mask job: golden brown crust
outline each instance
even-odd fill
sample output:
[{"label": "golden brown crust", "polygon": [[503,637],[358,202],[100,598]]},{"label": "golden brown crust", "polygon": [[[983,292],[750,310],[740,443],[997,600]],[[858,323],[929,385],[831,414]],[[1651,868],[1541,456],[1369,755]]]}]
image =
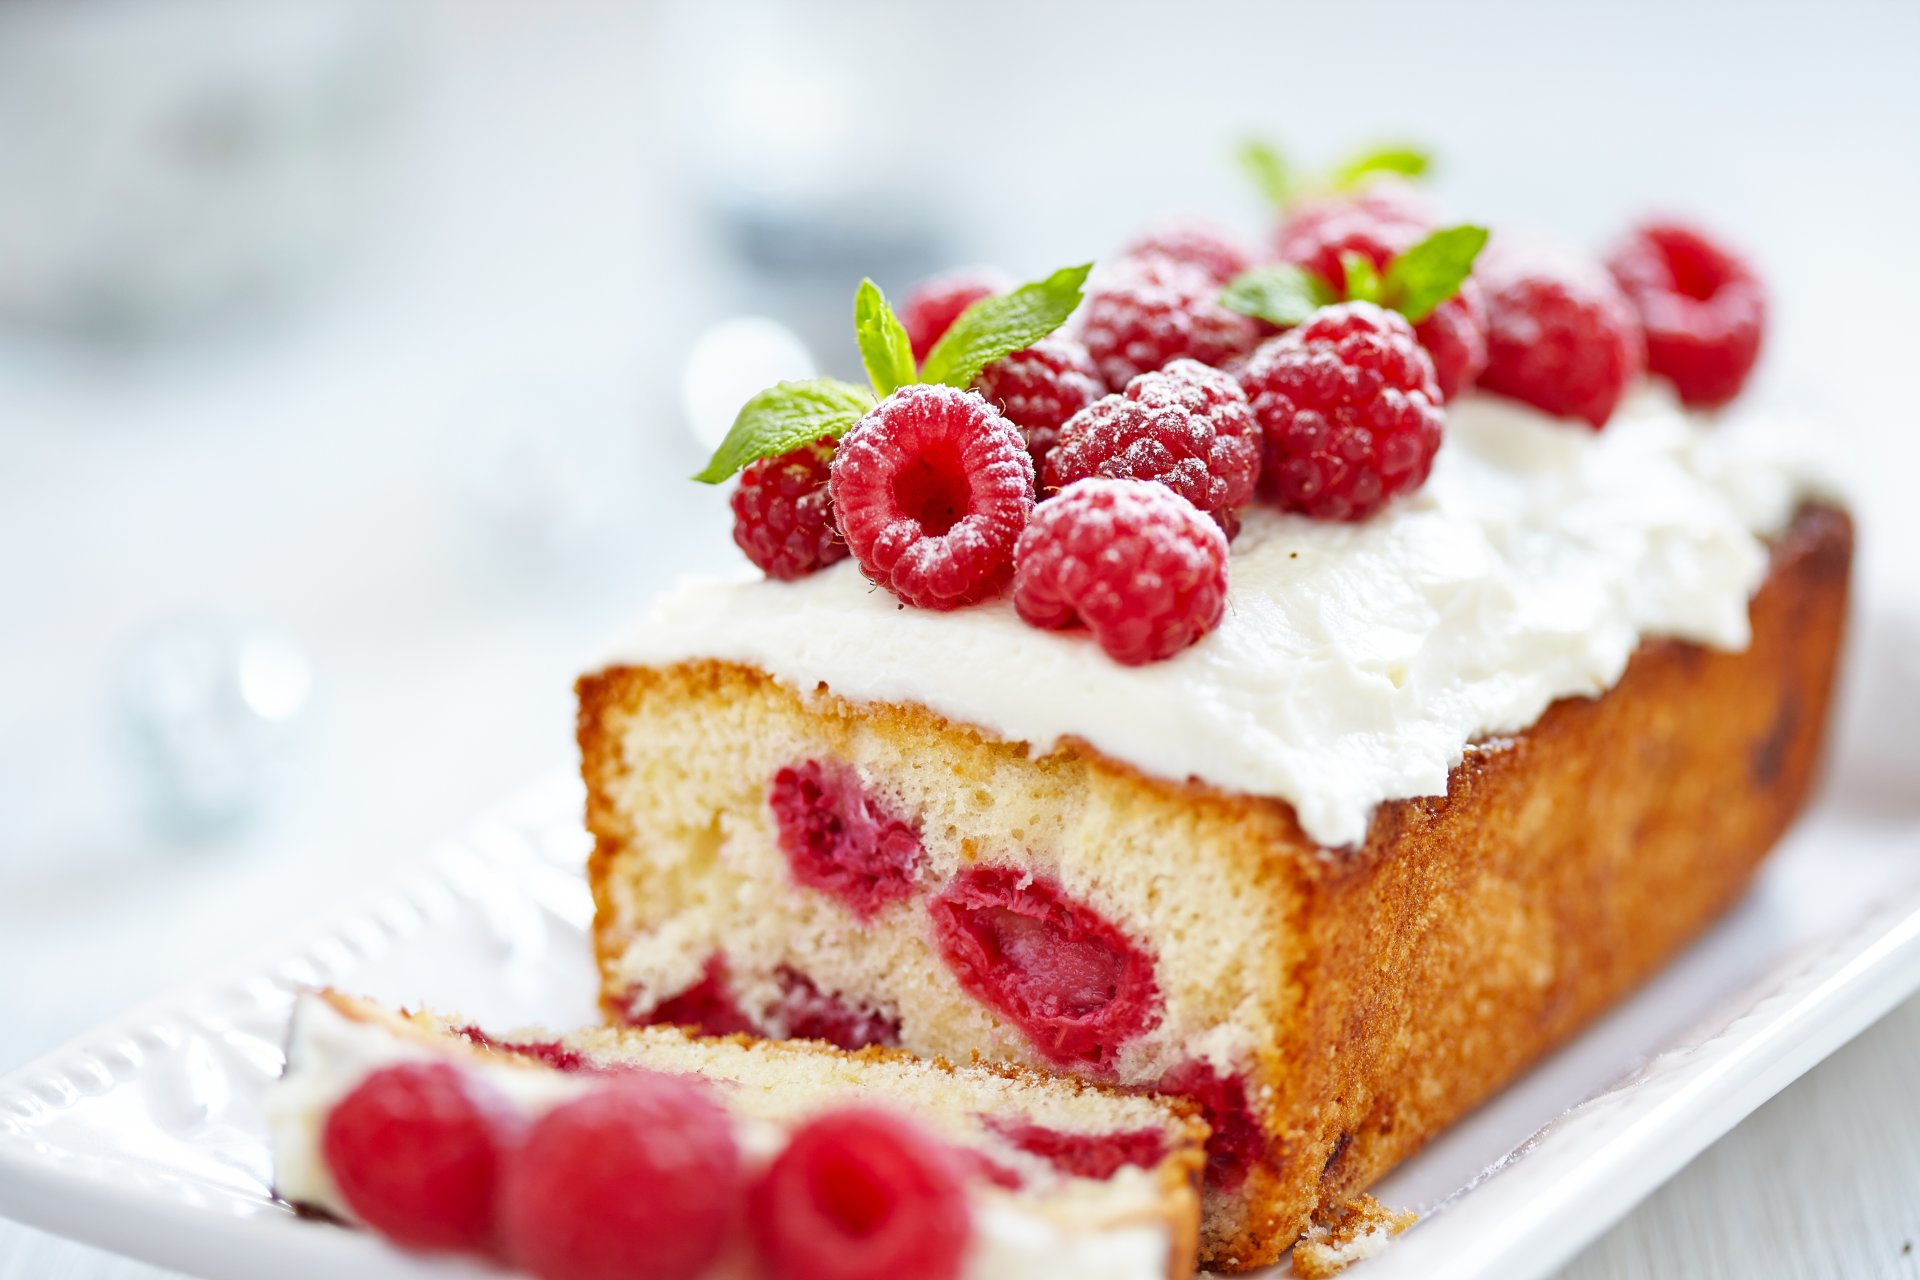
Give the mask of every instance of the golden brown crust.
[{"label": "golden brown crust", "polygon": [[[1272,1263],[1321,1208],[1343,1203],[1639,983],[1724,909],[1801,806],[1815,768],[1846,610],[1853,527],[1841,509],[1809,504],[1774,545],[1771,572],[1752,603],[1753,644],[1742,654],[1667,640],[1643,644],[1617,686],[1602,697],[1558,701],[1526,732],[1478,744],[1452,772],[1446,796],[1382,804],[1358,850],[1326,852],[1304,837],[1287,803],[1150,777],[1071,741],[1031,760],[1032,769],[1077,771],[1148,806],[1187,805],[1207,822],[1211,843],[1263,884],[1266,902],[1234,904],[1277,921],[1264,973],[1278,1034],[1255,1063],[1273,1158],[1246,1183],[1244,1219],[1209,1226],[1206,1262],[1230,1270]],[[613,968],[628,942],[607,883],[610,864],[634,834],[609,797],[623,767],[620,729],[649,708],[692,696],[797,698],[758,670],[699,660],[665,668],[615,667],[580,680],[580,726],[604,1003],[613,1015],[623,991]],[[830,733],[858,720],[889,734],[945,735],[1025,758],[1025,748],[912,706],[852,703],[818,689],[801,699]]]}]

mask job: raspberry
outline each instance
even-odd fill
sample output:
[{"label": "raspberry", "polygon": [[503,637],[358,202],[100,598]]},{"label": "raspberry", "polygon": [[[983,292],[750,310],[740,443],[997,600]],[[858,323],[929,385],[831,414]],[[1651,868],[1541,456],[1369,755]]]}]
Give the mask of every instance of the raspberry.
[{"label": "raspberry", "polygon": [[821,992],[808,976],[785,966],[776,973],[782,988],[781,998],[771,1013],[769,1033],[779,1038],[822,1039],[849,1051],[873,1045],[898,1046],[900,1028],[897,1021],[853,1005],[832,994]]},{"label": "raspberry", "polygon": [[755,462],[745,469],[730,501],[734,516],[733,538],[748,558],[771,577],[783,580],[799,579],[843,558],[849,553],[836,528],[828,481],[832,442],[823,441]]},{"label": "raspberry", "polygon": [[1029,1121],[988,1118],[988,1127],[1019,1149],[1048,1160],[1056,1169],[1071,1176],[1101,1180],[1109,1179],[1121,1168],[1131,1166],[1153,1168],[1164,1157],[1166,1149],[1164,1134],[1154,1129],[1096,1134],[1071,1133],[1040,1126]]},{"label": "raspberry", "polygon": [[543,1280],[621,1280],[642,1275],[654,1280],[693,1280],[706,1272],[727,1244],[745,1200],[746,1186],[728,1115],[701,1086],[686,1078],[636,1071],[613,1083],[558,1105],[539,1118],[504,1168],[499,1199],[500,1227],[509,1260]]},{"label": "raspberry", "polygon": [[749,1225],[768,1280],[958,1280],[972,1228],[964,1186],[966,1169],[958,1154],[904,1119],[874,1109],[854,1107],[822,1114],[801,1125],[750,1192]]},{"label": "raspberry", "polygon": [[414,1062],[385,1067],[372,1072],[340,1100],[325,1117],[320,1136],[322,1157],[344,1201],[357,1217],[396,1243],[410,1248],[491,1252],[494,1237],[492,1211],[498,1170],[519,1122],[510,1102],[491,1087],[444,1063]]},{"label": "raspberry", "polygon": [[1607,273],[1583,261],[1506,247],[1496,240],[1492,253],[1483,256],[1479,274],[1487,294],[1489,324],[1488,363],[1480,382],[1486,389],[1523,401],[1555,416],[1584,419],[1596,429],[1602,428],[1644,363],[1643,338],[1632,307]]},{"label": "raspberry", "polygon": [[1158,224],[1128,244],[1122,251],[1122,257],[1134,258],[1158,257],[1199,267],[1217,284],[1223,285],[1249,268],[1253,262],[1253,253],[1232,231],[1207,219],[1183,218]]},{"label": "raspberry", "polygon": [[988,365],[974,382],[974,389],[1023,432],[1037,476],[1064,423],[1076,413],[1101,397],[1107,389],[1083,344],[1057,334],[1044,337],[1030,347]]},{"label": "raspberry", "polygon": [[1013,547],[1034,506],[1033,466],[1019,431],[978,395],[939,385],[916,384],[901,388],[866,415],[841,439],[832,464],[831,489],[845,537],[866,576],[912,606],[946,610],[987,598],[1002,589],[1011,578]]},{"label": "raspberry", "polygon": [[716,953],[706,960],[701,978],[691,987],[654,1005],[650,1010],[637,1016],[629,1013],[626,1020],[633,1025],[653,1026],[664,1025],[687,1027],[702,1035],[728,1035],[738,1033],[757,1033],[757,1028],[738,1007],[731,990],[728,968],[724,957]]},{"label": "raspberry", "polygon": [[1087,296],[1082,308],[1082,339],[1109,386],[1123,386],[1140,373],[1155,370],[1183,356],[1216,366],[1253,347],[1262,333],[1257,321],[1222,306],[1218,299],[1220,287],[1207,271],[1190,263],[1155,257],[1124,259]]},{"label": "raspberry", "polygon": [[1203,1060],[1194,1059],[1177,1066],[1160,1081],[1156,1091],[1187,1096],[1199,1106],[1211,1130],[1206,1146],[1207,1157],[1206,1184],[1211,1189],[1228,1193],[1238,1188],[1244,1181],[1250,1168],[1265,1154],[1266,1135],[1250,1106],[1243,1077],[1237,1074],[1223,1077]]},{"label": "raspberry", "polygon": [[[1437,211],[1421,189],[1403,180],[1381,176],[1356,191],[1309,199],[1294,206],[1276,230],[1274,244],[1276,255],[1285,262],[1307,263],[1321,246],[1338,241],[1347,230],[1387,228],[1410,244],[1438,226]],[[1333,267],[1339,268],[1337,251],[1330,260]],[[1343,272],[1327,277],[1338,282]]]},{"label": "raspberry", "polygon": [[[1424,221],[1415,221],[1396,214],[1378,212],[1361,203],[1351,202],[1284,237],[1283,255],[1326,280],[1335,291],[1344,295],[1345,269],[1342,254],[1357,253],[1366,257],[1378,271],[1384,271],[1393,258],[1419,242],[1432,228]],[[1455,296],[1440,303],[1414,329],[1432,359],[1442,400],[1449,400],[1471,385],[1486,366],[1487,320],[1484,297],[1477,283],[1469,278]]]},{"label": "raspberry", "polygon": [[1082,624],[1111,658],[1128,666],[1167,659],[1208,634],[1223,617],[1228,580],[1228,544],[1223,530],[1185,499],[1156,483],[1094,478],[1078,481],[1039,508],[1019,544],[1014,603],[1021,618],[1037,628],[1060,629]]},{"label": "raspberry", "polygon": [[1746,262],[1697,228],[1674,221],[1653,221],[1636,228],[1608,262],[1612,273],[1637,312],[1645,335],[1647,368],[1672,382],[1685,405],[1715,408],[1736,397],[1757,360],[1766,320],[1766,295],[1758,277]]},{"label": "raspberry", "polygon": [[1403,317],[1366,302],[1349,302],[1320,310],[1305,324],[1262,346],[1244,372],[1243,381],[1266,439],[1261,491],[1284,509],[1320,519],[1358,521],[1373,515],[1394,497],[1418,488],[1426,479],[1441,438],[1443,419],[1432,361]]},{"label": "raspberry", "polygon": [[915,362],[922,361],[959,316],[977,300],[1011,290],[1015,282],[1004,273],[991,267],[964,267],[950,270],[924,280],[909,291],[899,312],[900,319],[907,330]]},{"label": "raspberry", "polygon": [[1064,427],[1046,466],[1044,491],[1054,491],[1088,476],[1159,481],[1230,530],[1237,522],[1234,513],[1252,498],[1260,460],[1260,435],[1243,390],[1229,375],[1184,358],[1131,380],[1122,394],[1108,396],[1073,417]]},{"label": "raspberry", "polygon": [[1158,1022],[1161,1002],[1151,958],[1095,910],[1068,897],[1056,882],[1015,867],[977,865],[963,870],[950,886],[929,903],[935,938],[943,958],[964,989],[1027,1033],[1041,1057],[1060,1066],[1111,1073],[1119,1049]]},{"label": "raspberry", "polygon": [[487,1050],[530,1058],[558,1071],[569,1073],[590,1073],[604,1070],[581,1053],[556,1040],[532,1041],[500,1039],[473,1024],[456,1028],[455,1034],[469,1043]]},{"label": "raspberry", "polygon": [[769,787],[768,802],[776,821],[778,842],[796,882],[834,896],[862,921],[871,918],[882,906],[910,895],[923,855],[919,832],[870,793],[850,766],[809,760],[777,770]]}]

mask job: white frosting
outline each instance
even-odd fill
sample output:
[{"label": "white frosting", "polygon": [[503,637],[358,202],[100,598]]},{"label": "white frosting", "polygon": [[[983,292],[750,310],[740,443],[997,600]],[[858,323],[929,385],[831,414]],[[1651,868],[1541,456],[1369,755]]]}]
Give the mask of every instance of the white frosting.
[{"label": "white frosting", "polygon": [[[371,1072],[393,1063],[443,1057],[432,1042],[410,1041],[379,1026],[350,1019],[321,997],[304,992],[297,1001],[289,1035],[286,1070],[265,1096],[275,1194],[288,1201],[325,1210],[347,1221],[355,1220],[332,1181],[320,1151],[320,1129],[332,1107]],[[974,1198],[972,1244],[963,1272],[964,1280],[1158,1280],[1166,1274],[1171,1243],[1166,1227],[1157,1221],[1116,1227],[1071,1228],[1048,1220],[1012,1196],[988,1191]],[[590,1081],[558,1072],[482,1062],[472,1066],[530,1116],[593,1086]],[[736,1116],[740,1147],[752,1163],[767,1160],[781,1144],[774,1126]],[[707,1280],[750,1280],[758,1273],[736,1249],[715,1268]],[[1143,1180],[1143,1204],[1158,1199]]]},{"label": "white frosting", "polygon": [[1654,387],[1637,389],[1602,432],[1547,417],[1509,400],[1470,395],[1449,408],[1446,438],[1426,487],[1361,525],[1328,524],[1254,508],[1233,548],[1227,617],[1214,633],[1170,660],[1134,669],[1109,661],[1083,632],[1046,632],[1022,624],[1005,598],[948,614],[904,608],[845,561],[799,582],[692,579],[664,597],[614,660],[652,664],[703,657],[748,662],[802,691],[822,684],[844,698],[915,703],[1042,751],[1070,736],[1147,773],[1290,801],[1307,836],[1328,847],[1359,842],[1380,801],[1445,793],[1448,774],[1474,739],[1526,728],[1558,697],[1600,694],[1615,683],[1642,638],[1669,635],[1732,651],[1748,644],[1747,602],[1767,571],[1766,537],[1782,529],[1814,481],[1791,432],[1757,418],[1703,420]]}]

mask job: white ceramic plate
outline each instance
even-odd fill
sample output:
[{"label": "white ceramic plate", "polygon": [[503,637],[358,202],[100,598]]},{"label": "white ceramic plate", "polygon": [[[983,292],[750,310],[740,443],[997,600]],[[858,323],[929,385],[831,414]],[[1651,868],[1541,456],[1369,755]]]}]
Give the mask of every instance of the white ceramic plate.
[{"label": "white ceramic plate", "polygon": [[[212,1280],[390,1279],[498,1275],[477,1264],[412,1258],[348,1229],[298,1218],[271,1199],[259,1099],[281,1064],[280,1042],[293,989],[328,982],[400,1003],[428,1003],[496,1025],[581,1023],[594,1016],[578,783],[562,777],[529,791],[347,917],[215,979],[137,1011],[0,1080],[0,1215]],[[1421,1210],[1421,1225],[1357,1273],[1370,1279],[1538,1276],[1552,1270],[1763,1101],[1920,986],[1920,805],[1902,766],[1920,684],[1909,685],[1913,634],[1904,626],[1855,658],[1896,678],[1850,718],[1838,780],[1770,860],[1752,894],[1650,985],[1393,1174],[1377,1191],[1385,1201]]]}]

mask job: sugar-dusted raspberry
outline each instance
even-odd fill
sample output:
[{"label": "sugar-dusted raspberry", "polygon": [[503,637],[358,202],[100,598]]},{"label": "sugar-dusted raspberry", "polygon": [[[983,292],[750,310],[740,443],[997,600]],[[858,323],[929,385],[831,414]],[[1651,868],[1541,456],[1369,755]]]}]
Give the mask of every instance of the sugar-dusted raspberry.
[{"label": "sugar-dusted raspberry", "polygon": [[320,1136],[321,1155],[348,1209],[371,1227],[400,1245],[422,1249],[491,1252],[494,1246],[493,1202],[499,1169],[520,1122],[510,1102],[495,1089],[446,1063],[414,1062],[374,1070],[340,1100],[324,1118]]},{"label": "sugar-dusted raspberry", "polygon": [[1023,433],[1038,475],[1048,452],[1052,449],[1062,425],[1073,415],[1100,398],[1107,389],[1083,343],[1057,334],[1042,338],[1033,345],[985,367],[973,387]]},{"label": "sugar-dusted raspberry", "polygon": [[1089,905],[1070,898],[1055,880],[1017,867],[976,865],[961,872],[950,886],[929,903],[934,935],[942,956],[964,989],[1021,1029],[1048,1063],[1083,1071],[1111,1073],[1120,1049],[1159,1022],[1162,1002],[1150,955]]},{"label": "sugar-dusted raspberry", "polygon": [[1082,339],[1109,386],[1122,386],[1140,373],[1155,370],[1182,356],[1216,366],[1254,347],[1262,332],[1259,322],[1223,306],[1219,300],[1220,286],[1206,270],[1189,263],[1152,257],[1122,259],[1089,291],[1082,306]]},{"label": "sugar-dusted raspberry", "polygon": [[1443,419],[1432,361],[1403,317],[1366,302],[1349,302],[1322,309],[1307,322],[1262,346],[1241,376],[1266,440],[1260,490],[1282,508],[1320,519],[1357,521],[1371,516],[1393,498],[1418,488],[1426,479],[1441,439]]},{"label": "sugar-dusted raspberry", "polygon": [[1128,666],[1168,659],[1212,631],[1223,618],[1228,580],[1228,543],[1221,526],[1163,484],[1127,479],[1090,478],[1077,481],[1038,508],[1019,545],[1013,604],[1021,617],[1034,626],[1056,630],[1084,624],[1109,657]]},{"label": "sugar-dusted raspberry", "polygon": [[1243,390],[1230,375],[1184,358],[1132,379],[1121,394],[1107,396],[1068,420],[1046,465],[1041,492],[1054,492],[1088,476],[1159,481],[1230,530],[1235,512],[1252,498],[1260,464],[1260,433]]},{"label": "sugar-dusted raspberry", "polygon": [[1026,1120],[989,1117],[987,1127],[1019,1149],[1047,1160],[1062,1172],[1072,1176],[1102,1180],[1111,1178],[1120,1168],[1131,1166],[1153,1168],[1167,1153],[1164,1133],[1154,1128],[1103,1133],[1075,1133],[1045,1127]]},{"label": "sugar-dusted raspberry", "polygon": [[1766,293],[1750,264],[1699,228],[1674,220],[1649,221],[1634,229],[1609,260],[1611,272],[1638,313],[1645,338],[1647,369],[1671,381],[1682,401],[1692,407],[1716,407],[1737,396],[1757,360],[1766,322]]},{"label": "sugar-dusted raspberry", "polygon": [[734,541],[754,564],[774,579],[795,580],[846,557],[848,549],[838,535],[828,483],[829,467],[833,449],[831,441],[821,441],[775,457],[758,460],[745,469],[731,498]]},{"label": "sugar-dusted raspberry", "polygon": [[804,974],[784,965],[776,974],[782,995],[768,1016],[771,1024],[764,1032],[775,1037],[825,1040],[847,1050],[857,1050],[871,1045],[898,1046],[900,1027],[897,1020],[855,1005],[835,995],[823,992]]},{"label": "sugar-dusted raspberry", "polygon": [[[1385,228],[1408,245],[1439,225],[1437,211],[1427,196],[1411,182],[1391,177],[1376,178],[1355,191],[1310,198],[1292,207],[1275,232],[1274,249],[1280,260],[1305,264],[1322,254],[1326,246],[1338,243],[1350,231],[1363,229],[1376,233]],[[1319,259],[1331,268],[1339,268],[1337,250],[1330,258]]]},{"label": "sugar-dusted raspberry", "polygon": [[643,1013],[628,1012],[625,1019],[632,1025],[657,1026],[684,1026],[706,1035],[728,1035],[742,1032],[757,1033],[758,1029],[739,1007],[733,994],[729,971],[724,956],[716,953],[706,960],[699,980],[686,989],[657,1003]]},{"label": "sugar-dusted raspberry", "polygon": [[897,390],[861,419],[839,442],[832,466],[830,488],[846,540],[866,576],[912,606],[944,610],[983,600],[1003,589],[1012,576],[1012,548],[1034,505],[1033,465],[1020,432],[979,395],[939,385],[915,384]]},{"label": "sugar-dusted raspberry", "polygon": [[746,1201],[746,1181],[728,1115],[698,1082],[682,1077],[637,1070],[549,1110],[537,1120],[504,1167],[499,1198],[500,1228],[508,1259],[541,1280],[692,1280],[705,1274],[727,1245]]},{"label": "sugar-dusted raspberry", "polygon": [[[1339,214],[1331,214],[1285,238],[1285,258],[1320,276],[1338,294],[1345,296],[1345,254],[1358,254],[1368,259],[1377,271],[1385,272],[1392,259],[1418,243],[1432,228],[1424,222],[1376,213],[1363,204],[1347,203]],[[1473,384],[1485,367],[1487,356],[1487,319],[1484,296],[1478,284],[1470,278],[1452,298],[1444,300],[1414,327],[1417,336],[1432,358],[1441,397],[1448,401]]]},{"label": "sugar-dusted raspberry", "polygon": [[924,280],[909,290],[898,315],[907,331],[915,361],[922,361],[959,316],[971,305],[983,298],[1006,292],[1014,287],[1014,281],[1003,272],[991,267],[963,267],[950,270]]},{"label": "sugar-dusted raspberry", "polygon": [[807,760],[777,769],[768,789],[768,804],[775,818],[778,843],[796,883],[830,894],[862,921],[870,918],[885,905],[910,896],[924,855],[918,830],[866,787],[853,767],[834,761]]},{"label": "sugar-dusted raspberry", "polygon": [[1629,385],[1644,367],[1644,345],[1639,323],[1631,305],[1605,270],[1586,260],[1532,248],[1508,246],[1496,238],[1477,270],[1486,292],[1489,324],[1488,363],[1480,381],[1484,388],[1522,401],[1558,417],[1584,419],[1597,430],[1605,425]]},{"label": "sugar-dusted raspberry", "polygon": [[751,1190],[749,1225],[767,1280],[958,1280],[972,1234],[965,1184],[967,1167],[958,1153],[904,1118],[867,1107],[850,1107],[820,1114],[799,1127]]},{"label": "sugar-dusted raspberry", "polygon": [[1159,257],[1200,267],[1216,284],[1223,285],[1250,267],[1254,260],[1253,251],[1231,230],[1208,219],[1191,217],[1170,220],[1154,226],[1126,245],[1121,255],[1128,258]]},{"label": "sugar-dusted raspberry", "polygon": [[1201,1059],[1192,1059],[1174,1068],[1156,1085],[1156,1091],[1184,1096],[1198,1104],[1211,1130],[1206,1146],[1207,1156],[1206,1183],[1211,1190],[1231,1193],[1243,1183],[1250,1168],[1265,1155],[1266,1136],[1250,1105],[1244,1078],[1238,1074],[1222,1075]]}]

